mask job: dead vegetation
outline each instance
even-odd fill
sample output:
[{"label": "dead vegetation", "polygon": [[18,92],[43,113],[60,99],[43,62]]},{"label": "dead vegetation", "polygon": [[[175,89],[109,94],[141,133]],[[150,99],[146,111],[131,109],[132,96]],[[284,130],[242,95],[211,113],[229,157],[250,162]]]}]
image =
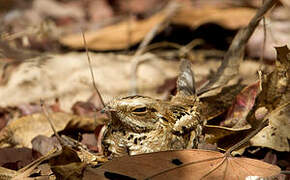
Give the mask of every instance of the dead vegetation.
[{"label": "dead vegetation", "polygon": [[[0,19],[0,60],[1,64],[0,93],[0,179],[243,179],[258,176],[273,179],[289,179],[290,161],[289,157],[290,123],[290,34],[289,30],[290,4],[285,0],[245,1],[174,1],[162,0],[138,1],[134,0],[122,1],[100,0],[72,1],[54,0],[12,1],[0,0]],[[198,149],[171,150],[110,159],[104,153],[104,136],[114,116],[110,113],[101,113],[107,104],[117,98],[138,94],[170,102],[182,91],[186,91],[185,95],[195,96],[200,102],[201,116],[204,122],[201,134],[197,133]],[[191,62],[192,66],[178,68],[181,59]]]}]

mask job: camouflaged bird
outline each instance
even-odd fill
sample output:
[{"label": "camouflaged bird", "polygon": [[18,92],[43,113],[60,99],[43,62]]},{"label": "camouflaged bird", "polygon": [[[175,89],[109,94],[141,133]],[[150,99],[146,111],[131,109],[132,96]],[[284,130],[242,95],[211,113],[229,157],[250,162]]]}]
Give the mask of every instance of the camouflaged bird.
[{"label": "camouflaged bird", "polygon": [[203,122],[203,120],[200,116],[200,104],[199,100],[195,94],[195,90],[193,74],[191,70],[191,65],[189,61],[185,59],[181,61],[180,70],[181,72],[177,81],[177,94],[169,101],[160,100],[144,96],[131,96],[114,100],[108,103],[104,109],[105,112],[109,112],[111,117],[110,121],[106,125],[106,129],[103,135],[102,143],[104,154],[110,157],[115,157],[125,155],[133,155],[161,151],[191,148],[196,148],[198,143],[198,139],[201,133]]}]

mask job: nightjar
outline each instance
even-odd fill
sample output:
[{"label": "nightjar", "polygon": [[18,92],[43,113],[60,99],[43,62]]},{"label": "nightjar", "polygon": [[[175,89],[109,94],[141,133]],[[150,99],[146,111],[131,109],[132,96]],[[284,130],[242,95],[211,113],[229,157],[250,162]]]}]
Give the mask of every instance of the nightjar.
[{"label": "nightjar", "polygon": [[110,157],[116,157],[124,155],[133,155],[161,151],[191,148],[196,148],[198,143],[198,139],[201,133],[203,123],[203,119],[200,115],[200,102],[195,94],[195,90],[193,74],[191,70],[191,65],[188,60],[182,59],[180,67],[180,74],[177,81],[177,93],[170,101],[160,100],[144,96],[132,96],[116,99],[108,103],[104,109],[105,112],[110,113],[111,119],[106,125],[106,129],[103,135],[102,143],[104,154]]}]

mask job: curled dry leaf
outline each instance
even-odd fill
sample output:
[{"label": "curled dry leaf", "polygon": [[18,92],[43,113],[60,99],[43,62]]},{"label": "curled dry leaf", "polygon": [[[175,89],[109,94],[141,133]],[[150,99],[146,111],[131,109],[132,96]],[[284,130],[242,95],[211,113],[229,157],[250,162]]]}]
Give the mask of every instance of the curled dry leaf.
[{"label": "curled dry leaf", "polygon": [[221,126],[236,128],[241,128],[245,126],[250,126],[246,120],[248,114],[252,109],[255,103],[255,100],[257,96],[260,92],[260,81],[259,81],[246,87],[237,95],[233,104],[229,109],[225,120],[220,123]]},{"label": "curled dry leaf", "polygon": [[133,179],[187,179],[221,179],[225,180],[236,179],[244,179],[248,176],[259,176],[264,177],[275,176],[280,173],[280,168],[276,166],[257,160],[246,158],[227,157],[223,154],[219,152],[202,150],[195,150],[185,150],[171,151],[152,153],[133,156],[126,156],[114,159],[106,163],[102,166],[100,168],[94,169],[87,168],[86,171],[94,172],[96,175],[106,177],[125,177]]},{"label": "curled dry leaf", "polygon": [[[158,13],[147,19],[138,21],[124,21],[114,25],[106,27],[97,31],[91,31],[85,33],[89,50],[90,49],[97,50],[112,50],[125,49],[134,44],[139,43],[154,26],[159,23],[163,21],[165,17],[164,10]],[[188,26],[194,28],[207,23],[215,23],[220,25],[226,28],[233,29],[237,29],[246,26],[250,19],[254,14],[255,10],[247,8],[220,9],[212,7],[204,8],[200,8],[188,7],[183,6],[171,20],[171,23],[175,24]],[[80,33],[76,34],[71,34],[61,37],[59,40],[61,44],[68,46],[71,48],[82,49],[84,48],[82,37]]]},{"label": "curled dry leaf", "polygon": [[[48,121],[44,115],[45,114],[32,114],[15,120],[5,127],[0,133],[0,144],[5,143],[12,145],[19,145],[25,147],[32,148],[31,140],[37,136],[40,135],[50,136],[54,134],[50,126]],[[93,118],[85,118],[73,115],[60,112],[51,114],[51,119],[55,127],[56,131],[61,131],[68,127],[90,128],[90,130],[93,130],[94,120]]]},{"label": "curled dry leaf", "polygon": [[208,121],[220,115],[228,110],[228,109],[232,104],[234,100],[237,95],[244,87],[244,85],[242,85],[238,83],[238,84],[228,86],[213,90],[208,92],[206,96],[205,97],[203,93],[200,97],[201,102],[202,100],[202,109],[203,117]]}]

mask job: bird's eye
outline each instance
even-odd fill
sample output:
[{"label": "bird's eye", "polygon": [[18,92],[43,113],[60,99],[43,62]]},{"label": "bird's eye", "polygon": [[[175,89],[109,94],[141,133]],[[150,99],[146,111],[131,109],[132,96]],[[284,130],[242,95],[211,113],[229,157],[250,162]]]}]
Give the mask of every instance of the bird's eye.
[{"label": "bird's eye", "polygon": [[140,108],[135,108],[132,112],[135,114],[143,114],[147,112],[147,108],[145,107],[138,107]]}]

